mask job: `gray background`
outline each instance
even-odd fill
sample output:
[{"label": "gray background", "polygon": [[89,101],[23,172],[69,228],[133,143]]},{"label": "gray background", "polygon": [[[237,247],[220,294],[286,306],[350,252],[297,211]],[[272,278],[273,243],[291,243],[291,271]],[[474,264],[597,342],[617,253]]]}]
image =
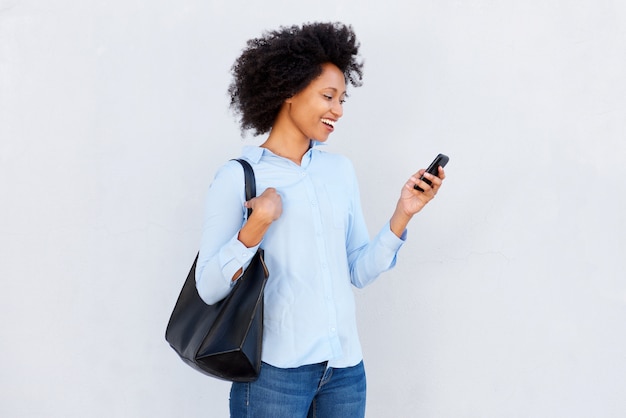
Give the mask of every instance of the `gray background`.
[{"label": "gray background", "polygon": [[275,26],[321,20],[341,20],[355,26],[366,62],[364,87],[351,90],[344,116],[326,149],[348,155],[356,166],[370,233],[375,233],[391,215],[401,186],[413,171],[428,164],[439,151],[449,154],[448,178],[437,199],[413,220],[396,269],[357,294],[359,321],[369,381],[368,417],[626,417],[625,169],[626,85],[626,2],[593,0],[461,1],[286,1],[112,0],[108,1],[0,0],[0,326],[0,415],[4,417],[226,417],[229,384],[202,376],[184,365],[164,341],[164,327],[199,243],[203,197],[217,167],[260,138],[242,138],[228,107],[229,68],[249,38]]}]

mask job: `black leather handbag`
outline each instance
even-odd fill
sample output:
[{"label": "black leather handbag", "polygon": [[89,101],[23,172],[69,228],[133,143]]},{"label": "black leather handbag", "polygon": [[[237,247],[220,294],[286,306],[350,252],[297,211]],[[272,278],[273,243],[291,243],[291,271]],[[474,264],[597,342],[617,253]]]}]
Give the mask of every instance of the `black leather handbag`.
[{"label": "black leather handbag", "polygon": [[[260,370],[261,360],[263,325],[263,292],[269,274],[263,258],[263,250],[259,248],[243,274],[237,281],[226,298],[213,305],[207,305],[199,296],[196,288],[195,275],[197,256],[188,275],[170,318],[166,331],[166,340],[182,359],[185,363],[204,374],[224,380],[239,382],[250,382],[257,378]],[[252,167],[244,160],[240,159],[245,175],[246,201],[256,196],[256,185]],[[251,212],[249,208],[248,218]]]}]

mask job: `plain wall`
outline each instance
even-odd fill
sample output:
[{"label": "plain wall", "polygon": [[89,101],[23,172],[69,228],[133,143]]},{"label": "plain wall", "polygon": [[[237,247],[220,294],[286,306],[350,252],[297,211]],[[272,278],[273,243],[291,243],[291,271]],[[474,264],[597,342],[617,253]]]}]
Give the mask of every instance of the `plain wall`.
[{"label": "plain wall", "polygon": [[0,332],[0,417],[227,417],[229,384],[203,376],[184,365],[163,339],[167,320],[199,244],[203,197],[218,166],[261,138],[242,138],[228,106],[229,69],[248,39],[276,26],[335,19],[354,25],[366,64],[363,88],[351,89],[344,115],[326,150],[348,155],[355,164],[370,233],[375,234],[391,214],[404,181],[441,151],[450,156],[445,185],[435,200],[414,218],[396,268],[357,294],[358,314],[368,376],[368,417],[626,417],[626,200],[626,53],[626,3],[606,0],[537,1],[439,0],[364,2],[359,0],[307,2],[267,1],[132,0],[88,1],[0,0]]}]

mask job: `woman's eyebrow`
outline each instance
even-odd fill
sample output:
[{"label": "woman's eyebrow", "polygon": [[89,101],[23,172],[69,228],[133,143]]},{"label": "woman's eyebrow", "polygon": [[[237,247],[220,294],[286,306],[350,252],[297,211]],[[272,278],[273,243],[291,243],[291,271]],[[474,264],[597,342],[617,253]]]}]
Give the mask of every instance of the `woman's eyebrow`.
[{"label": "woman's eyebrow", "polygon": [[[339,90],[337,88],[329,86],[330,87],[326,87],[325,89],[329,89],[335,91],[333,92],[338,92]],[[344,96],[347,92],[347,90],[345,90],[340,94],[344,94]]]}]

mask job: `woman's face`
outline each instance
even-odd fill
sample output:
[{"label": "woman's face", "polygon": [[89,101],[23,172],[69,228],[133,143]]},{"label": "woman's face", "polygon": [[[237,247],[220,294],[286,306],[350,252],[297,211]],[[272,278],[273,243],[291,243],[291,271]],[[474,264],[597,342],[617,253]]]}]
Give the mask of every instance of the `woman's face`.
[{"label": "woman's face", "polygon": [[334,131],[335,125],[343,113],[343,104],[346,93],[346,85],[344,75],[333,63],[322,64],[322,73],[305,88],[294,96],[286,100],[288,117],[293,127],[307,140],[313,139],[319,141],[326,141],[330,133]]}]

